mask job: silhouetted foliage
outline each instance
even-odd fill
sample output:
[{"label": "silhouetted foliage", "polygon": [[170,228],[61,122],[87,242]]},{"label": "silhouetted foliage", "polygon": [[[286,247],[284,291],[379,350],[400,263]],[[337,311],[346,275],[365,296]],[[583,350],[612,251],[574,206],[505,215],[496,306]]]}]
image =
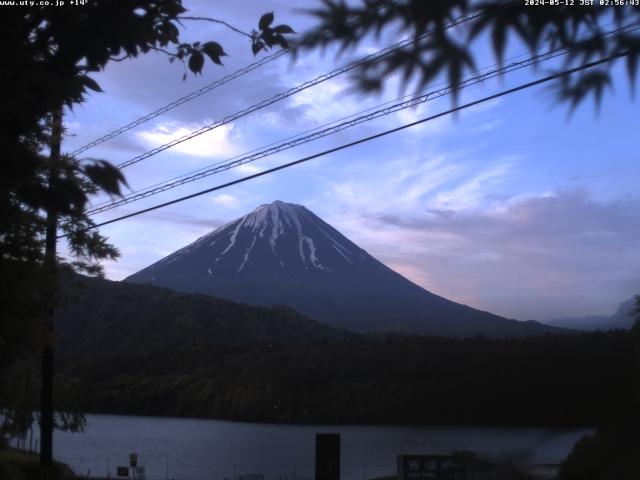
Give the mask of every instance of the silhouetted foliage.
[{"label": "silhouetted foliage", "polygon": [[640,439],[638,439],[638,430],[640,426],[640,421],[636,415],[620,421],[608,423],[600,427],[594,434],[583,437],[574,447],[572,451],[562,464],[558,476],[558,480],[628,480],[640,478]]},{"label": "silhouetted foliage", "polygon": [[290,26],[284,24],[273,26],[274,16],[273,12],[270,12],[263,15],[260,19],[258,27],[259,31],[253,30],[251,35],[252,37],[252,50],[254,55],[263,50],[265,51],[271,48],[275,45],[279,45],[283,48],[289,48],[289,44],[284,35],[296,33]]},{"label": "silhouetted foliage", "polygon": [[558,476],[558,480],[595,480],[628,479],[640,478],[640,440],[637,434],[640,427],[640,418],[637,413],[640,405],[640,330],[639,326],[640,312],[640,295],[635,295],[635,306],[629,314],[636,320],[631,332],[633,345],[633,353],[630,376],[631,389],[629,401],[630,408],[627,416],[622,412],[618,412],[606,423],[602,425],[591,435],[583,437],[575,446],[567,458],[562,464]]},{"label": "silhouetted foliage", "polygon": [[629,314],[633,318],[634,322],[632,329],[635,331],[639,331],[640,329],[640,295],[636,295],[635,298],[635,303],[634,307]]},{"label": "silhouetted foliage", "polygon": [[[0,237],[3,241],[2,258],[37,260],[37,245],[41,245],[43,225],[39,217],[52,204],[61,215],[71,214],[67,233],[75,232],[91,224],[90,219],[80,217],[90,195],[100,189],[112,195],[120,195],[122,186],[127,186],[123,175],[107,161],[95,159],[78,160],[67,156],[57,165],[51,166],[47,153],[50,134],[50,114],[62,105],[73,106],[84,101],[87,93],[103,91],[90,74],[102,70],[110,61],[136,57],[150,51],[162,51],[174,59],[182,60],[194,74],[201,73],[207,56],[213,63],[221,65],[221,57],[226,55],[221,45],[214,41],[186,43],[180,41],[179,23],[193,19],[221,22],[214,19],[182,16],[186,11],[180,0],[138,0],[127,2],[96,0],[81,8],[59,9],[36,5],[22,8],[6,8],[0,20],[0,40],[6,55],[0,63],[0,75],[5,85],[0,94],[3,107],[0,117],[0,149],[3,153],[3,175],[0,184]],[[253,40],[269,47],[275,44],[287,47],[283,36],[294,31],[286,25],[271,28],[265,17],[273,18],[273,13],[262,16],[260,31],[255,33]],[[95,235],[81,235],[77,233],[73,242],[74,252],[80,252],[100,258],[109,258],[116,254],[115,250],[106,251],[104,243]],[[54,167],[59,174],[55,185],[48,186],[47,173]],[[87,248],[76,248],[84,242]]]},{"label": "silhouetted foliage", "polygon": [[[38,457],[34,455],[30,455],[20,452],[12,450],[0,451],[0,478],[3,480],[39,480],[42,478],[39,466]],[[78,477],[74,474],[68,466],[59,462],[55,461],[49,478],[52,480],[77,480]]]},{"label": "silhouetted foliage", "polygon": [[[370,35],[377,38],[386,33],[403,32],[407,37],[415,39],[415,44],[386,55],[381,61],[363,65],[352,76],[361,90],[368,92],[380,90],[392,74],[399,73],[406,85],[413,80],[420,91],[438,76],[444,76],[456,91],[463,74],[476,68],[477,47],[488,41],[499,63],[503,63],[509,42],[521,44],[533,55],[562,48],[570,50],[564,59],[563,69],[584,64],[593,59],[626,53],[626,66],[632,86],[637,77],[640,42],[638,31],[622,31],[609,35],[604,32],[629,25],[640,11],[637,6],[615,6],[583,5],[543,8],[520,1],[486,0],[477,2],[468,0],[362,0],[348,4],[342,0],[323,0],[322,6],[310,12],[318,19],[318,26],[301,40],[302,49],[337,45],[343,50],[354,47]],[[563,79],[556,84],[558,100],[569,102],[573,108],[591,94],[598,105],[606,88],[612,85],[610,73],[614,61],[598,69],[592,69]]]},{"label": "silhouetted foliage", "polygon": [[[0,17],[0,82],[0,150],[2,154],[2,174],[0,178],[0,287],[3,293],[3,307],[0,319],[0,381],[4,387],[20,380],[21,388],[0,390],[0,404],[12,412],[2,417],[2,434],[26,428],[33,419],[33,407],[38,397],[34,379],[37,352],[44,340],[42,325],[54,305],[55,275],[43,268],[45,245],[46,213],[55,213],[58,220],[58,231],[66,235],[70,251],[76,258],[69,266],[97,276],[103,272],[99,260],[117,258],[119,252],[96,230],[86,231],[95,224],[84,212],[90,196],[100,190],[118,196],[126,183],[123,174],[107,161],[99,159],[79,159],[66,155],[51,159],[48,154],[54,127],[53,114],[65,106],[71,108],[84,101],[89,92],[103,92],[91,75],[103,69],[110,62],[133,58],[150,51],[162,51],[172,60],[181,60],[195,74],[201,73],[206,57],[219,66],[225,53],[222,46],[214,41],[186,43],[180,41],[180,22],[197,19],[183,16],[186,11],[180,0],[135,0],[127,1],[93,0],[77,8],[55,8],[40,3],[3,8]],[[274,34],[268,27],[256,33],[256,39],[270,45]],[[231,26],[218,19],[199,19]],[[287,42],[277,41],[284,48]]]},{"label": "silhouetted foliage", "polygon": [[629,409],[631,344],[628,332],[495,340],[397,336],[393,347],[376,338],[323,345],[307,344],[300,346],[284,344],[168,346],[149,349],[142,345],[138,349],[113,353],[61,355],[59,362],[65,375],[71,377],[85,391],[80,405],[89,412],[155,415],[177,415],[253,421],[289,422],[448,424],[543,425],[567,426],[595,424]]}]

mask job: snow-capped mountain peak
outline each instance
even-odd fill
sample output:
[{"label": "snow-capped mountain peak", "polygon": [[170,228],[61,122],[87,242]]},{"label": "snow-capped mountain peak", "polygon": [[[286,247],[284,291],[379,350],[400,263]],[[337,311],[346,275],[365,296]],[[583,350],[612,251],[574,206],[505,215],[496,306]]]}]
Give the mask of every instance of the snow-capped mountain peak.
[{"label": "snow-capped mountain peak", "polygon": [[[281,268],[309,269],[326,272],[348,268],[359,262],[375,260],[329,225],[303,206],[275,200],[273,203],[261,205],[249,213],[220,227],[186,247],[175,252],[159,262],[158,266],[197,256],[199,265],[195,268],[205,269],[210,276],[221,273],[241,272],[257,268],[271,268],[275,265]],[[149,270],[157,270],[152,265]]]},{"label": "snow-capped mountain peak", "polygon": [[546,327],[523,324],[452,302],[427,291],[385,266],[302,205],[276,201],[258,207],[249,213],[218,228],[187,246],[129,277],[125,281],[154,284],[180,291],[204,293],[231,300],[257,305],[286,305],[313,318],[338,327],[363,331],[385,331],[392,330],[453,335],[477,334],[518,335],[546,331]]}]

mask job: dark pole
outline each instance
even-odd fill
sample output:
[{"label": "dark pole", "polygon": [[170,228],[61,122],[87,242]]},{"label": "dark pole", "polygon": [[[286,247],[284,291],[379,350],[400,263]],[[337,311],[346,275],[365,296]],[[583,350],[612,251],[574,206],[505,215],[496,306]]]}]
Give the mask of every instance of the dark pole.
[{"label": "dark pole", "polygon": [[53,381],[54,361],[53,357],[54,339],[54,326],[53,319],[56,297],[57,277],[56,258],[58,215],[53,194],[59,173],[62,132],[62,106],[54,111],[52,116],[48,189],[45,248],[45,269],[50,288],[48,307],[45,313],[45,336],[42,354],[41,372],[42,378],[40,424],[40,455],[41,479],[47,480],[51,478],[54,412],[53,401]]},{"label": "dark pole", "polygon": [[336,433],[316,433],[315,477],[315,480],[340,480],[340,434]]}]

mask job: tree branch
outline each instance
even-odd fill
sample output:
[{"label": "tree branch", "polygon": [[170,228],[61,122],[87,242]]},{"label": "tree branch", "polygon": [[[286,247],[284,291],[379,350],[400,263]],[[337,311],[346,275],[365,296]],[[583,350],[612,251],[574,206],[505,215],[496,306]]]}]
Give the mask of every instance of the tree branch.
[{"label": "tree branch", "polygon": [[171,52],[165,49],[158,47],[153,46],[149,46],[150,49],[156,51],[163,53],[171,57],[173,57],[178,58],[177,54]]},{"label": "tree branch", "polygon": [[207,17],[187,16],[179,16],[175,18],[178,20],[183,20],[206,21],[221,24],[234,31],[249,38],[253,38],[250,34],[239,29],[235,27],[224,21],[212,18]]}]

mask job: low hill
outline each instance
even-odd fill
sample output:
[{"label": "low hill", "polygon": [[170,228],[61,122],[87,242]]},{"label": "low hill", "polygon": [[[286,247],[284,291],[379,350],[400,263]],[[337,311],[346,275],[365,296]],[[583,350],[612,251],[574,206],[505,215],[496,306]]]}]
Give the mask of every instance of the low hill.
[{"label": "low hill", "polygon": [[280,344],[323,344],[341,342],[346,339],[355,340],[358,336],[352,333],[335,329],[305,317],[286,307],[263,307],[240,304],[201,294],[186,294],[155,286],[124,283],[73,275],[65,278],[61,287],[61,305],[56,312],[57,349],[67,353],[92,352],[90,353],[148,351],[159,347],[174,346],[206,345],[211,346],[221,345]]}]

